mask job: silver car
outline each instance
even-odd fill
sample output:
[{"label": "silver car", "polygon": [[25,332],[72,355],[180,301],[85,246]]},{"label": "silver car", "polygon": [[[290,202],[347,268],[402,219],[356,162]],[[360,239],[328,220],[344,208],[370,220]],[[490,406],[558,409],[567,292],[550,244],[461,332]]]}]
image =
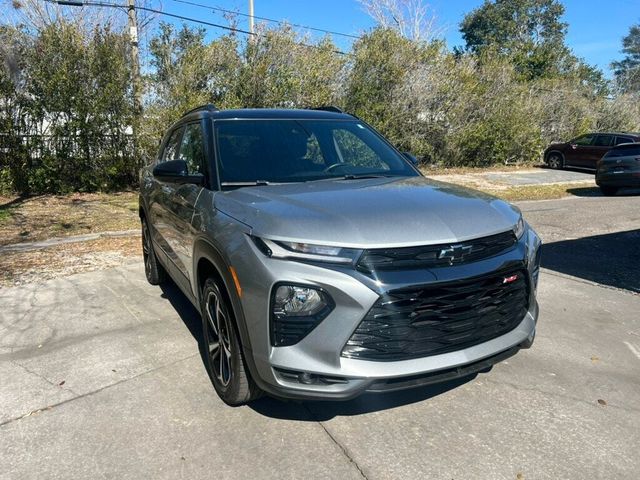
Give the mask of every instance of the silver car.
[{"label": "silver car", "polygon": [[333,107],[310,110],[219,110],[209,105],[188,112],[168,130],[154,163],[142,170],[140,204],[146,277],[154,285],[170,277],[202,314],[202,353],[215,390],[226,403],[236,405],[251,401],[265,392],[284,398],[346,400],[365,392],[387,392],[475,374],[533,344],[538,314],[536,291],[540,260],[540,240],[515,206],[483,193],[427,179],[420,174],[411,155],[400,153],[368,124]]}]

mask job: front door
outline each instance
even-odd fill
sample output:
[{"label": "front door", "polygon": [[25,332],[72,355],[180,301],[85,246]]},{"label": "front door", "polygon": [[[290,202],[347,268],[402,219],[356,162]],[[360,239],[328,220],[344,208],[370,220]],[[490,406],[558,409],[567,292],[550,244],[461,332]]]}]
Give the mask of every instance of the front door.
[{"label": "front door", "polygon": [[[150,191],[149,206],[149,222],[152,238],[154,242],[171,261],[175,262],[175,256],[171,250],[170,243],[170,239],[173,234],[173,227],[170,210],[170,206],[176,185],[170,182],[162,181],[153,176],[153,187]],[[178,127],[170,133],[166,142],[161,150],[155,164],[176,159],[178,152],[184,127]]]},{"label": "front door", "polygon": [[[192,224],[197,199],[203,189],[202,185],[190,184],[177,184],[173,186],[173,191],[168,205],[172,234],[168,237],[169,247],[172,253],[172,259],[177,267],[184,276],[186,280],[191,281],[193,242],[196,233]],[[205,154],[202,121],[185,125],[185,127],[177,157],[177,159],[186,161],[188,174],[205,173]]]},{"label": "front door", "polygon": [[611,149],[614,143],[614,135],[606,134],[598,134],[591,148],[591,153],[585,161],[584,168],[597,169],[597,163],[604,155],[609,149]]},{"label": "front door", "polygon": [[569,148],[566,149],[565,154],[565,165],[570,166],[583,167],[590,162],[586,160],[591,154],[591,146],[597,136],[594,134],[586,134],[569,141]]}]

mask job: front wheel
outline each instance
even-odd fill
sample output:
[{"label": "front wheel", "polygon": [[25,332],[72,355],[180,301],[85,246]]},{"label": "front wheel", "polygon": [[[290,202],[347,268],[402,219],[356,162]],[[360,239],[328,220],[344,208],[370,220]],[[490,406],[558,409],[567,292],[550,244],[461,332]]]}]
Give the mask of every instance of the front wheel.
[{"label": "front wheel", "polygon": [[616,194],[618,190],[618,188],[617,187],[605,186],[600,186],[600,189],[604,196],[612,196]]},{"label": "front wheel", "polygon": [[166,280],[166,273],[162,266],[159,263],[153,247],[150,230],[147,222],[144,218],[141,220],[142,224],[142,244],[144,265],[146,278],[151,285],[158,285],[162,283]]},{"label": "front wheel", "polygon": [[205,361],[208,373],[217,393],[223,401],[229,405],[234,406],[245,404],[261,396],[261,391],[252,379],[250,375],[244,359],[234,320],[231,314],[231,309],[214,279],[208,278],[203,288],[201,304]]},{"label": "front wheel", "polygon": [[547,160],[547,164],[550,168],[555,169],[559,169],[563,168],[563,163],[564,163],[561,155],[557,153],[552,153],[548,156]]}]

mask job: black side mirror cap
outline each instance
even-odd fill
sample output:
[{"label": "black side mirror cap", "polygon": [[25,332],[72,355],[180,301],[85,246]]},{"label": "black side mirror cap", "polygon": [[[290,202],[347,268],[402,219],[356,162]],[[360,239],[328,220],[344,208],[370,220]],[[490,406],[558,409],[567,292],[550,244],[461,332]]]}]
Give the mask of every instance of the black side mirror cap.
[{"label": "black side mirror cap", "polygon": [[161,181],[182,184],[191,184],[202,185],[204,182],[204,177],[201,173],[189,174],[187,163],[183,160],[170,160],[156,165],[153,169],[153,173],[154,177]]},{"label": "black side mirror cap", "polygon": [[402,152],[403,156],[408,160],[414,165],[418,165],[419,161],[418,160],[415,156],[408,152]]}]

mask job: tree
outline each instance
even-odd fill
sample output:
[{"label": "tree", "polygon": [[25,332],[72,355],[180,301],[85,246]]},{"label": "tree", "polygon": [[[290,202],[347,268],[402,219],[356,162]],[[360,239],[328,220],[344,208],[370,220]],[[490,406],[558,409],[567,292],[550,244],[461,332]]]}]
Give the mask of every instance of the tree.
[{"label": "tree", "polygon": [[284,25],[276,29],[266,29],[261,24],[258,28],[259,35],[246,41],[242,54],[243,59],[238,87],[239,96],[243,105],[250,107],[271,107],[304,108],[334,103],[338,81],[345,61],[344,56],[339,54],[333,42],[327,37],[316,43],[311,43],[307,37],[299,37],[290,26]]},{"label": "tree", "polygon": [[461,23],[460,30],[466,43],[465,49],[475,54],[488,50],[513,58],[517,70],[527,79],[552,76],[562,70],[562,63],[570,53],[564,42],[568,24],[560,20],[565,11],[563,5],[557,0],[486,0],[483,5],[467,14]]},{"label": "tree", "polygon": [[444,32],[437,25],[437,19],[427,4],[422,0],[359,0],[365,10],[376,22],[382,28],[395,30],[403,37],[413,41],[419,42],[423,41],[430,42],[436,39]]},{"label": "tree", "polygon": [[612,63],[617,84],[623,92],[640,92],[640,23],[631,27],[628,34],[623,39],[622,43],[623,47],[622,52],[626,55],[623,60]]}]

